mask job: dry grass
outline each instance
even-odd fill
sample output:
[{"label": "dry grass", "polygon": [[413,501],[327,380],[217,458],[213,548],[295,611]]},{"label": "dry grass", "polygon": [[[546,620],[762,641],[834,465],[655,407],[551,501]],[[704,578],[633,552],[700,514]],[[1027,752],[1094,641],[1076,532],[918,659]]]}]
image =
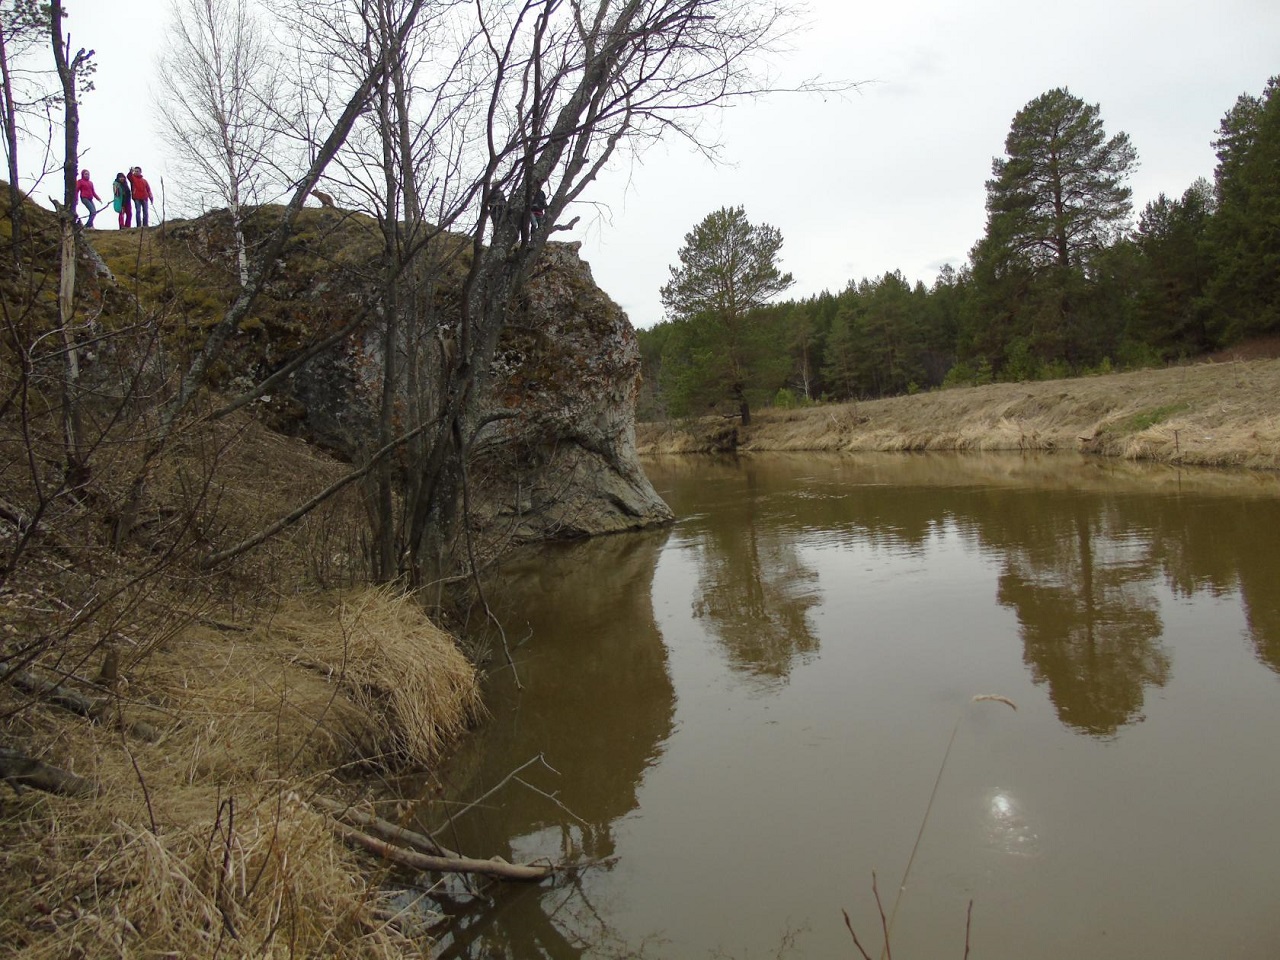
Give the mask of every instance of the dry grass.
[{"label": "dry grass", "polygon": [[20,714],[27,751],[99,782],[102,792],[96,801],[74,801],[31,792],[6,796],[0,809],[0,840],[7,862],[0,884],[0,955],[23,957],[398,957],[427,955],[424,938],[409,939],[382,918],[386,908],[378,872],[341,847],[304,799],[319,789],[340,790],[342,769],[401,760],[429,762],[480,709],[475,674],[448,636],[433,626],[410,599],[386,589],[292,598],[254,628],[193,626],[167,642],[137,668],[120,702],[128,717],[146,719],[166,731],[155,745],[124,739],[113,724],[94,725],[38,705]]},{"label": "dry grass", "polygon": [[[0,745],[93,780],[100,796],[80,801],[0,785],[0,957],[409,957],[426,955],[427,938],[406,936],[385,920],[384,872],[342,846],[305,800],[316,792],[352,794],[379,784],[381,769],[403,763],[430,764],[480,709],[476,675],[455,645],[407,596],[381,589],[359,589],[361,534],[367,525],[358,487],[352,486],[267,544],[218,571],[203,571],[197,562],[213,547],[235,543],[281,516],[351,468],[300,441],[276,435],[244,412],[215,421],[185,423],[152,471],[128,538],[119,549],[109,543],[116,506],[126,502],[154,424],[154,410],[115,426],[95,453],[92,497],[59,499],[43,517],[43,530],[0,586],[0,666],[25,663],[91,697],[105,696],[93,680],[109,652],[121,654],[111,713],[95,724],[0,683]],[[35,503],[37,490],[29,463],[57,462],[56,419],[34,415],[24,423],[0,423],[0,437],[9,453],[0,464],[0,490],[8,503]],[[163,732],[155,744],[122,735],[119,720],[147,722]],[[0,552],[8,557],[18,542],[14,523],[0,524]],[[47,432],[37,437],[34,459],[11,454],[25,449],[22,427]],[[111,409],[94,421],[111,426]]]},{"label": "dry grass", "polygon": [[411,597],[383,588],[354,593],[331,605],[309,602],[277,615],[264,629],[298,649],[297,661],[324,670],[329,677],[340,677],[354,708],[376,721],[376,730],[359,731],[359,739],[377,739],[386,760],[427,765],[437,760],[445,746],[477,718],[482,707],[474,670],[449,636],[429,622]]},{"label": "dry grass", "polygon": [[[1066,380],[952,389],[914,396],[786,411],[761,410],[750,427],[736,429],[738,451],[819,451],[838,452],[950,450],[984,451],[1013,450],[1029,451],[1080,450],[1109,456],[1185,464],[1280,469],[1280,359],[1203,364]],[[639,424],[636,445],[642,454],[694,453],[724,449],[725,420],[679,424]]]}]

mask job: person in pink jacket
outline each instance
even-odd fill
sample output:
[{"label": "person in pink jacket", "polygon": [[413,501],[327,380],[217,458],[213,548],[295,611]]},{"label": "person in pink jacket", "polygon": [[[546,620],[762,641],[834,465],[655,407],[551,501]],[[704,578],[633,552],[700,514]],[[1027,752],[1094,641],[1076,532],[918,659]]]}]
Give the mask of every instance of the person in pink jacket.
[{"label": "person in pink jacket", "polygon": [[90,178],[90,172],[85,168],[76,183],[77,195],[89,212],[88,220],[86,224],[86,228],[92,228],[94,219],[98,210],[93,201],[95,200],[102,202]]}]

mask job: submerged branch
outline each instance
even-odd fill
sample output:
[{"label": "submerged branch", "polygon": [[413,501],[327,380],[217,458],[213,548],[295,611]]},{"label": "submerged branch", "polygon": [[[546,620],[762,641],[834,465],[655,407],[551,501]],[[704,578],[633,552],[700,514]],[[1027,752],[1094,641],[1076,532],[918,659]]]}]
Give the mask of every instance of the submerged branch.
[{"label": "submerged branch", "polygon": [[339,837],[352,846],[362,848],[396,864],[416,870],[486,875],[497,879],[516,881],[540,881],[553,875],[556,868],[552,865],[512,864],[499,859],[485,860],[432,856],[405,849],[355,829],[335,820],[330,820],[329,826]]}]

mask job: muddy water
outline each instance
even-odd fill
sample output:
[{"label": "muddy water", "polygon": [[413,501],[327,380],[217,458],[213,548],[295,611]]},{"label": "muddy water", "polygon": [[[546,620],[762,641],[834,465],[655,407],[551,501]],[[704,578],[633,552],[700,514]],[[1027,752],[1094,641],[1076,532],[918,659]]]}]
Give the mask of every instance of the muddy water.
[{"label": "muddy water", "polygon": [[1274,958],[1280,955],[1280,490],[1277,478],[1138,467],[1070,457],[867,457],[836,459],[778,456],[735,462],[651,461],[650,477],[681,519],[672,529],[565,546],[516,560],[488,586],[523,688],[517,690],[493,633],[492,720],[467,743],[449,775],[449,796],[431,806],[433,826],[534,758],[539,759],[444,831],[466,853],[594,862],[560,883],[474,896],[455,886],[450,903],[458,922],[441,951],[453,957],[856,957],[841,910],[874,956],[881,944],[872,873],[889,913],[910,861],[891,934],[895,957],[962,956],[971,899],[973,958]]}]

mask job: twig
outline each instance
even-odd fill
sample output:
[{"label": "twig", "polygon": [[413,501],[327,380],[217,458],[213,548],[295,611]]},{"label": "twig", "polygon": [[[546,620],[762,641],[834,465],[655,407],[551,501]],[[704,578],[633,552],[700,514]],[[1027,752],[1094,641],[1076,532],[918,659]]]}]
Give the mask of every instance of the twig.
[{"label": "twig", "polygon": [[466,858],[448,858],[431,856],[400,848],[331,819],[328,826],[343,840],[402,866],[424,871],[478,874],[506,880],[527,881],[538,881],[554,875],[555,867],[549,862],[544,865],[524,864],[512,864],[499,859],[481,860]]},{"label": "twig", "polygon": [[849,931],[856,947],[864,960],[871,960],[870,956],[860,943],[856,934],[852,926],[850,918],[847,910],[841,909],[843,914],[846,927]]},{"label": "twig", "polygon": [[[931,793],[904,871],[903,877],[897,892],[886,928],[886,943],[882,957],[889,958],[888,936],[891,930],[916,856],[923,837],[942,778],[964,714],[963,710],[955,723],[935,779]],[[877,903],[879,903],[879,898],[877,893]]]},{"label": "twig", "polygon": [[971,898],[968,903],[966,923],[966,929],[964,955],[964,960],[968,960],[970,951],[970,939],[973,901]]},{"label": "twig", "polygon": [[15,787],[24,786],[69,797],[94,797],[100,792],[96,783],[69,772],[26,756],[15,750],[0,747],[0,780],[8,782]]},{"label": "twig", "polygon": [[585,827],[590,827],[589,823],[577,815],[554,795],[542,790],[519,777],[515,777],[515,782],[519,783],[534,792],[549,800],[553,803],[574,820]]},{"label": "twig", "polygon": [[506,776],[497,784],[479,797],[467,804],[458,811],[450,815],[450,821],[468,812],[481,804],[491,796],[495,794],[527,768],[540,761],[546,764],[541,753],[518,767]]},{"label": "twig", "polygon": [[[966,709],[962,708],[953,728],[947,747],[937,773],[931,794],[906,866],[901,883],[897,892],[887,926],[885,951],[884,958],[888,959],[888,932],[891,932],[896,914],[927,824],[960,725],[966,714]],[[968,703],[987,701],[1000,702],[1017,711],[1017,704],[1009,698],[996,694],[982,694],[973,696]]]},{"label": "twig", "polygon": [[[496,626],[500,638],[507,663],[511,671],[517,691],[524,691],[510,648],[505,631],[501,623],[490,607],[480,579],[474,549],[474,545],[469,523],[464,523],[464,538],[476,593],[488,619]],[[468,453],[464,448],[460,457],[460,469],[462,481],[463,511],[464,520],[471,516],[470,480],[466,462]],[[477,429],[467,447],[474,445]]]},{"label": "twig", "polygon": [[887,960],[891,960],[890,925],[887,920],[880,895],[878,890],[876,874],[874,870],[872,872],[872,886],[874,898],[877,906],[881,922],[884,941],[883,955]]},{"label": "twig", "polygon": [[[105,699],[93,700],[54,681],[39,677],[30,671],[17,668],[0,668],[0,681],[8,680],[17,688],[30,694],[44,697],[48,702],[84,717],[95,723],[100,722],[109,705]],[[140,720],[125,721],[122,715],[118,715],[121,728],[134,735],[153,743],[161,738],[160,730],[148,723]]]},{"label": "twig", "polygon": [[461,854],[444,847],[428,834],[416,832],[352,806],[339,803],[322,796],[313,796],[307,801],[350,825],[363,828],[373,835],[392,843],[408,846],[420,852],[436,856],[458,859],[463,858]]},{"label": "twig", "polygon": [[151,793],[149,788],[132,749],[130,748],[126,734],[126,728],[119,703],[116,704],[117,723],[120,734],[121,745],[129,759],[142,792],[148,814],[149,822],[153,835],[158,836],[159,832],[152,802]]}]

